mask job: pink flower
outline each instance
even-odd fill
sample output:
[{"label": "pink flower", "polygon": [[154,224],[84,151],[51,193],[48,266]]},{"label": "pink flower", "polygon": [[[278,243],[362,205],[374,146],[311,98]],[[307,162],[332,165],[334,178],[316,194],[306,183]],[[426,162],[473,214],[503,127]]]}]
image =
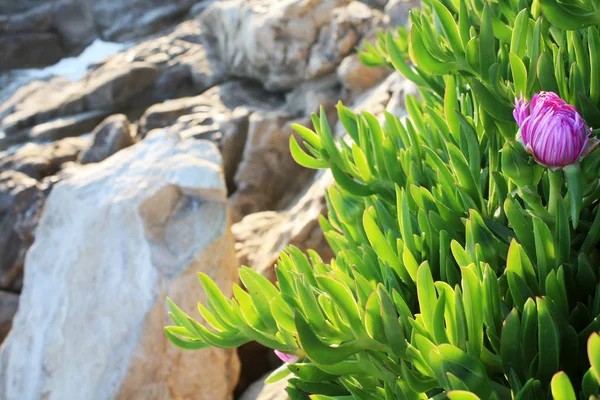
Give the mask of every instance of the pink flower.
[{"label": "pink flower", "polygon": [[298,362],[298,358],[296,355],[288,354],[281,352],[277,350],[274,350],[274,353],[285,363],[291,364],[296,362],[297,360]]},{"label": "pink flower", "polygon": [[522,98],[516,100],[513,115],[520,128],[521,137],[528,152],[532,154],[538,163],[553,168],[559,168],[575,163],[586,152],[591,129],[587,125],[575,107],[567,103],[556,94],[551,92],[541,92],[533,96],[530,105]]}]

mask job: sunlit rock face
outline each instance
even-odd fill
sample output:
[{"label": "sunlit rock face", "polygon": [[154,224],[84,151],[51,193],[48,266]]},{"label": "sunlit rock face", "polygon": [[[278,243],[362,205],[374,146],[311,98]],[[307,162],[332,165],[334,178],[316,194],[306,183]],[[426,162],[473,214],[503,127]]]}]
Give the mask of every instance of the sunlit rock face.
[{"label": "sunlit rock face", "polygon": [[157,133],[145,141],[122,151],[101,163],[82,168],[77,174],[56,185],[47,201],[37,232],[37,239],[26,258],[25,281],[18,312],[0,354],[0,399],[17,399],[226,399],[230,397],[237,380],[238,362],[234,350],[209,349],[198,352],[184,352],[168,343],[162,327],[169,324],[165,300],[167,295],[191,313],[204,296],[195,274],[202,271],[208,274],[224,289],[229,290],[236,276],[237,262],[227,216],[226,192],[218,149],[208,141],[190,140],[182,141],[179,136]]}]

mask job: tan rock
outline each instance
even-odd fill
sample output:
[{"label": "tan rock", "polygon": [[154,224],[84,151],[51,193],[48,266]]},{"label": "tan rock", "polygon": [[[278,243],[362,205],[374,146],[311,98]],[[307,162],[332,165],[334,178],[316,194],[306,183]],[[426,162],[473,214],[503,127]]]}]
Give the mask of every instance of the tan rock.
[{"label": "tan rock", "polygon": [[243,155],[234,178],[236,190],[229,199],[232,221],[237,223],[246,215],[266,210],[282,209],[300,192],[314,172],[301,167],[294,161],[289,152],[289,136],[295,134],[291,126],[292,123],[308,124],[311,120],[307,117],[297,120],[278,112],[264,113],[255,112],[251,115],[249,129]]},{"label": "tan rock", "polygon": [[386,67],[369,67],[364,65],[360,60],[358,54],[351,54],[343,60],[337,70],[337,74],[345,89],[353,95],[361,93],[371,88],[384,80],[387,76],[391,74],[391,70]]},{"label": "tan rock", "polygon": [[325,191],[333,182],[333,178],[329,172],[320,172],[314,179],[308,189],[292,206],[281,212],[268,211],[251,214],[247,216],[239,222],[233,225],[232,230],[235,236],[237,255],[241,264],[249,266],[269,279],[275,282],[275,274],[273,268],[281,251],[287,246],[295,246],[304,251],[311,249],[315,250],[326,261],[333,257],[333,253],[325,239],[318,223],[319,216],[326,214]]},{"label": "tan rock", "polygon": [[206,301],[195,273],[205,271],[228,294],[237,275],[237,269],[232,236],[229,230],[220,156],[215,146],[208,141],[182,140],[178,135],[157,133],[99,163],[82,167],[79,172],[55,186],[47,202],[37,233],[38,239],[27,255],[25,283],[13,327],[0,352],[0,398],[29,400],[40,399],[229,399],[237,380],[238,362],[234,350],[210,349],[192,352],[179,349],[168,342],[162,328],[169,323],[165,299],[168,295],[187,312],[194,314],[197,301]]}]

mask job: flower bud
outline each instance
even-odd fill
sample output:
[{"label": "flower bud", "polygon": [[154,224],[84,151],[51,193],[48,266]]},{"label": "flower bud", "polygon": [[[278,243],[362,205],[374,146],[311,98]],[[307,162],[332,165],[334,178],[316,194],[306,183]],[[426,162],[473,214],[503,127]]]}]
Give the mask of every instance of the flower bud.
[{"label": "flower bud", "polygon": [[521,137],[527,151],[532,154],[538,163],[554,169],[561,168],[576,162],[591,149],[588,147],[590,130],[575,107],[567,103],[556,94],[551,92],[541,92],[533,96],[530,104],[521,98],[516,100],[515,109],[512,114],[520,128]]},{"label": "flower bud", "polygon": [[274,350],[274,352],[277,356],[279,358],[285,363],[291,364],[292,363],[296,363],[294,362],[298,361],[298,357],[295,355],[284,353],[277,350]]}]

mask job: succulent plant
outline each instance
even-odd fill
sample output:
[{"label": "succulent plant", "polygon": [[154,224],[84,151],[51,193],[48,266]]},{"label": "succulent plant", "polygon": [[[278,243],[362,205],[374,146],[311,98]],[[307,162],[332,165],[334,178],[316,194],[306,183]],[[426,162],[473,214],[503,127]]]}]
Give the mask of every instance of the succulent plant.
[{"label": "succulent plant", "polygon": [[[207,276],[199,275],[209,301],[198,308],[204,322],[199,323],[169,301],[174,326],[164,328],[172,343],[188,350],[213,346],[232,348],[254,340],[282,354],[287,362],[267,380],[275,380],[291,373],[288,389],[291,399],[546,399],[600,399],[600,251],[600,151],[583,152],[589,128],[600,127],[600,61],[598,57],[600,13],[598,1],[514,0],[423,0],[422,8],[411,11],[410,27],[380,34],[378,40],[361,51],[360,58],[366,65],[388,65],[418,85],[419,97],[406,97],[407,118],[401,119],[387,112],[380,119],[367,112],[355,113],[340,103],[336,109],[348,139],[336,141],[323,111],[312,117],[313,127],[293,126],[303,141],[290,137],[290,150],[297,162],[311,169],[330,168],[336,184],[327,191],[328,218],[319,221],[336,257],[327,263],[314,252],[289,247],[281,254],[276,267],[277,285],[247,267],[239,269],[242,286],[234,285],[234,299],[227,299]],[[552,98],[570,117],[551,112],[543,122],[553,137],[550,151],[579,153],[563,163],[548,163],[523,127],[525,109],[515,108],[515,98],[536,99],[542,91],[555,93]],[[579,116],[581,124],[563,125]]]}]

